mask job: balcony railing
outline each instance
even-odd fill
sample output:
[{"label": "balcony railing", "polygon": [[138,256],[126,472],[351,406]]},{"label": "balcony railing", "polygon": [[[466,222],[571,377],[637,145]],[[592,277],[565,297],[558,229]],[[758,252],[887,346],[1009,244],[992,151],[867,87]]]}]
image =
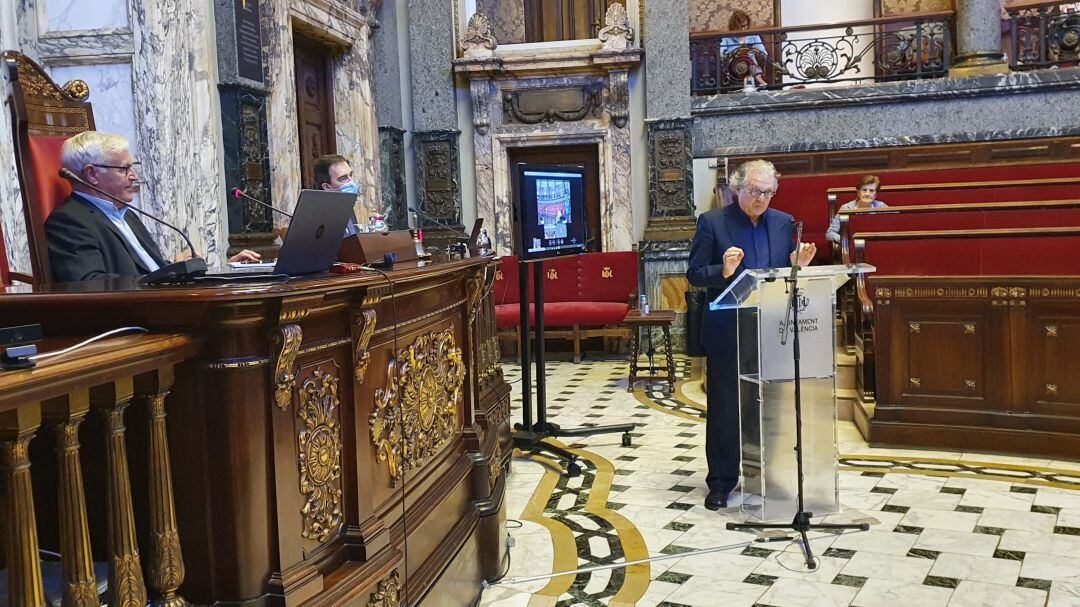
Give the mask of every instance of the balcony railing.
[{"label": "balcony railing", "polygon": [[877,82],[942,77],[947,74],[952,54],[953,11],[918,13],[848,22],[725,32],[699,32],[691,35],[690,46],[692,69],[691,92],[696,95],[734,92],[746,89],[746,79],[756,80],[755,89],[779,89],[821,84],[849,82]]},{"label": "balcony railing", "polygon": [[1009,4],[1006,9],[1009,16],[1011,35],[1011,69],[1022,70],[1059,66],[1076,66],[1080,60],[1080,2],[1037,1]]}]

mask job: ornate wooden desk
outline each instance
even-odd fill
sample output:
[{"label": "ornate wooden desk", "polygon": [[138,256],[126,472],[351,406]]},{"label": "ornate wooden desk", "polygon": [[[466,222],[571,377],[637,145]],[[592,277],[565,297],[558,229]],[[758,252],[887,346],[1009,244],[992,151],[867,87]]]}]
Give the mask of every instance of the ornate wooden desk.
[{"label": "ornate wooden desk", "polygon": [[[110,561],[120,591],[114,604],[134,605],[147,595],[141,578],[124,581],[106,516],[95,516],[124,499],[107,501],[104,486],[129,495],[135,533],[128,535],[128,556],[147,567],[151,594],[177,599],[160,589],[175,581],[179,595],[193,603],[293,605],[469,605],[478,597],[481,580],[499,576],[505,558],[504,472],[512,450],[508,422],[510,389],[501,376],[491,293],[496,261],[484,258],[394,269],[389,280],[378,274],[316,277],[282,284],[146,289],[125,281],[102,281],[29,289],[12,288],[0,297],[0,315],[5,324],[42,323],[47,335],[87,335],[126,325],[140,325],[158,333],[182,334],[186,350],[169,361],[174,378],[166,402],[173,494],[165,496],[148,446],[154,427],[140,408],[128,409],[127,436],[82,425],[83,459],[127,442],[129,472],[86,470],[85,488],[93,561]],[[39,499],[34,505],[42,548],[60,549],[56,508]],[[56,451],[36,455],[31,442],[30,467],[35,489],[56,485]],[[175,512],[178,548],[163,559],[158,538],[162,498]],[[27,430],[0,424],[0,446],[14,444]],[[154,366],[127,369],[136,391]],[[80,381],[92,393],[108,378],[90,373]],[[163,587],[150,582],[163,571],[172,576]],[[31,593],[13,604],[36,604]]]}]

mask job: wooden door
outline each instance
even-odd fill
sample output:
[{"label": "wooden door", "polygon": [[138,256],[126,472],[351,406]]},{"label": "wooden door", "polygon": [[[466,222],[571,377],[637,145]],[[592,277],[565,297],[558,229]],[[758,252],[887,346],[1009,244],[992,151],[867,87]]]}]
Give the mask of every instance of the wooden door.
[{"label": "wooden door", "polygon": [[320,156],[336,152],[333,112],[332,51],[318,43],[298,37],[295,41],[295,66],[298,130],[301,159],[301,184],[307,188],[314,188],[312,164]]},{"label": "wooden door", "polygon": [[609,3],[616,0],[525,0],[525,20],[526,42],[540,42],[596,38],[604,24],[604,18]]},{"label": "wooden door", "polygon": [[[597,252],[603,250],[600,204],[599,177],[599,151],[597,145],[580,145],[576,146],[546,146],[529,148],[511,149],[509,153],[510,169],[516,173],[516,164],[521,163],[569,166],[585,166],[584,194],[585,198],[585,211],[587,234],[587,252]],[[515,220],[512,233],[514,255],[519,254],[519,244],[517,240],[519,226]],[[516,200],[516,193],[512,193],[512,200]]]}]

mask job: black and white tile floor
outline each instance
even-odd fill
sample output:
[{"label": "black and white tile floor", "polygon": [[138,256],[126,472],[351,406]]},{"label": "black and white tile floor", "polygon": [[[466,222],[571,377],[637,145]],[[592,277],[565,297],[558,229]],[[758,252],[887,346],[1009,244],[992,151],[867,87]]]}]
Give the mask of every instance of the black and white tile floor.
[{"label": "black and white tile floor", "polygon": [[[812,535],[811,543],[820,563],[816,571],[806,571],[797,544],[772,542],[628,567],[488,588],[481,604],[490,607],[593,607],[818,606],[1080,606],[1080,462],[1038,460],[985,454],[869,448],[851,423],[842,423],[839,432],[841,512],[824,520],[836,522],[870,518],[876,521],[868,532]],[[635,422],[634,446],[624,449],[617,434],[570,439],[565,443],[582,457],[583,475],[569,479],[555,462],[541,455],[517,454],[507,488],[508,528],[514,540],[507,578],[519,579],[553,572],[749,542],[754,536],[725,529],[726,522],[742,519],[737,507],[713,513],[704,509],[704,418],[688,381],[673,396],[656,387],[626,392],[627,362],[614,360],[548,364],[549,419],[567,427]],[[514,420],[520,416],[519,367],[504,365],[508,381],[515,382]],[[680,379],[688,378],[689,361],[678,360]]]}]

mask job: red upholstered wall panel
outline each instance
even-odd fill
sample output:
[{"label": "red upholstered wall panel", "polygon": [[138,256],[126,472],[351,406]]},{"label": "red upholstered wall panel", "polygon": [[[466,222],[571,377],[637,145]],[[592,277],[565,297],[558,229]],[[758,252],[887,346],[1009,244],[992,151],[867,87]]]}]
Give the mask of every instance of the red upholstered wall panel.
[{"label": "red upholstered wall panel", "polygon": [[992,211],[980,212],[948,212],[921,214],[870,215],[853,215],[850,220],[850,226],[854,235],[863,232],[914,231],[925,230],[1049,227],[1061,227],[1080,226],[1080,208],[1072,209]]},{"label": "red upholstered wall panel", "polygon": [[519,264],[516,256],[505,256],[501,258],[501,266],[495,282],[493,286],[493,295],[496,305],[505,304],[518,303],[519,287]]},{"label": "red upholstered wall panel", "polygon": [[959,239],[939,239],[915,241],[885,241],[868,243],[866,261],[878,268],[877,275],[954,276],[997,276],[1080,275],[1080,264],[1076,263],[1077,256],[1071,251],[1080,251],[1080,236],[1041,237],[1034,229],[1030,237]]}]

